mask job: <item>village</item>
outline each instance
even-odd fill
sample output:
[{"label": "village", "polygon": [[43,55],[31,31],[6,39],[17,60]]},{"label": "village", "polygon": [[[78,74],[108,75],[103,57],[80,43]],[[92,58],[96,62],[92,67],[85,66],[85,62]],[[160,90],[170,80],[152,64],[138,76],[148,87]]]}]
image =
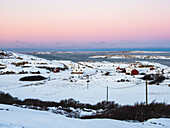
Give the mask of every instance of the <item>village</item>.
[{"label": "village", "polygon": [[0,0],[0,128],[170,128],[170,13],[170,0]]},{"label": "village", "polygon": [[[146,79],[148,84],[148,103],[159,102],[163,102],[169,104],[170,102],[169,96],[170,92],[170,67],[157,63],[145,61],[125,62],[94,61],[83,61],[78,63],[68,60],[49,60],[29,55],[5,51],[0,51],[0,94],[11,95],[15,99],[19,99],[23,101],[28,101],[24,103],[29,103],[28,100],[32,104],[33,101],[39,104],[42,102],[49,103],[73,103],[82,105],[83,102],[84,107],[88,106],[90,104],[96,106],[101,104],[110,103],[117,106],[128,105],[132,105],[140,103],[145,103],[146,101],[145,96],[146,98]],[[55,107],[49,107],[45,109],[31,105],[20,105],[14,104],[11,106],[1,105],[0,111],[18,111],[22,110],[23,112],[30,111],[30,109],[36,109],[36,111],[32,113],[35,114],[37,110],[41,110],[39,112],[47,111],[49,115],[53,113],[57,116],[61,115],[72,118],[79,118],[94,115],[98,113],[102,113],[104,110],[100,109],[84,108],[62,107],[61,106]],[[145,125],[150,125],[153,123],[149,121]]]},{"label": "village", "polygon": [[[86,103],[95,103],[99,101],[106,100],[106,88],[109,87],[109,100],[114,100],[122,104],[133,104],[136,102],[144,102],[145,100],[144,96],[145,94],[144,90],[146,81],[146,74],[148,80],[149,88],[154,88],[149,91],[150,97],[150,101],[156,100],[170,102],[168,96],[170,93],[169,89],[170,79],[170,67],[156,63],[149,62],[145,61],[137,62],[129,63],[131,62],[110,62],[106,61],[98,62],[89,61],[74,63],[76,62],[61,60],[48,60],[36,57],[30,55],[26,55],[17,53],[6,52],[1,52],[1,57],[5,54],[4,59],[0,59],[0,90],[6,92],[23,99],[26,98],[36,98],[44,100],[51,100],[58,101],[63,99],[72,98],[79,100]],[[126,97],[134,97],[128,99]]]}]

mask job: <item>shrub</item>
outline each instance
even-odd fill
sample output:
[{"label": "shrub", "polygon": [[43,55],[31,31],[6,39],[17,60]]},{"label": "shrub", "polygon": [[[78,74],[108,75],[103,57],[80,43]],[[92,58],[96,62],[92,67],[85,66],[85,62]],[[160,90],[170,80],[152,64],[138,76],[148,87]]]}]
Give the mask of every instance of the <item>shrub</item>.
[{"label": "shrub", "polygon": [[30,64],[28,63],[30,62],[25,61],[16,63],[14,62],[10,64],[17,66],[21,66],[26,64]]},{"label": "shrub", "polygon": [[170,117],[170,105],[166,105],[165,103],[157,103],[153,102],[148,105],[146,105],[143,103],[138,103],[132,106],[130,105],[121,106],[115,109],[107,109],[101,113],[99,114],[88,116],[80,117],[83,119],[101,118],[106,118],[122,120],[135,120],[142,121],[140,122],[153,118]]},{"label": "shrub", "polygon": [[37,76],[31,76],[23,77],[18,80],[22,81],[38,81],[47,79],[47,78],[39,75]]},{"label": "shrub", "polygon": [[15,103],[19,103],[22,101],[17,98],[16,97],[12,97],[9,93],[5,93],[0,91],[0,103],[6,104],[10,104],[10,105]]},{"label": "shrub", "polygon": [[123,120],[137,120],[142,122],[151,118],[155,118],[170,117],[170,105],[168,105],[164,103],[157,103],[154,101],[148,105],[145,105],[145,103],[136,103],[133,105],[127,105],[121,106],[117,104],[113,101],[108,101],[110,102],[103,101],[98,103],[94,105],[88,104],[84,104],[71,98],[71,99],[62,100],[58,103],[59,102],[42,101],[38,99],[26,99],[22,101],[15,97],[12,97],[10,94],[6,93],[0,92],[0,103],[4,104],[8,104],[10,105],[15,104],[15,106],[19,106],[26,105],[26,107],[31,109],[42,110],[46,111],[49,110],[48,107],[57,107],[61,106],[62,108],[60,109],[68,112],[68,113],[72,111],[67,107],[72,107],[76,109],[76,108],[85,109],[83,108],[94,110],[98,110],[102,109],[104,111],[101,111],[98,113],[92,115],[79,117],[82,119],[104,118],[114,119]]}]

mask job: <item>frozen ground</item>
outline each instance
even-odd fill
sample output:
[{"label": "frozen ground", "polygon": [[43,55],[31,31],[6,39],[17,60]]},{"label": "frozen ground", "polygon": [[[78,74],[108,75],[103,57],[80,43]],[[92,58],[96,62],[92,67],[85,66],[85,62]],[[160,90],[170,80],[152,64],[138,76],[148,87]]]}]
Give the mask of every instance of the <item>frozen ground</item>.
[{"label": "frozen ground", "polygon": [[[126,67],[133,63],[94,62],[79,62],[79,65],[84,68],[84,75],[71,74],[71,70],[69,66],[70,62],[77,68],[78,64],[70,61],[50,61],[32,56],[25,55],[19,54],[12,55],[18,56],[23,58],[23,60],[19,60],[14,57],[11,59],[0,59],[0,63],[5,65],[8,67],[5,69],[0,69],[1,72],[9,71],[13,71],[17,73],[23,71],[40,71],[40,74],[50,79],[36,82],[25,82],[18,80],[24,76],[31,76],[35,74],[20,74],[0,75],[0,91],[8,93],[21,99],[29,98],[33,98],[40,99],[46,101],[48,100],[53,101],[59,101],[63,99],[73,98],[81,102],[94,104],[100,101],[106,100],[106,87],[109,86],[109,100],[114,101],[122,105],[127,104],[133,104],[136,102],[145,102],[145,80],[138,79],[143,75],[139,75],[133,76],[122,73],[115,72],[117,67]],[[170,88],[169,86],[170,82],[169,78],[159,85],[148,85],[149,95],[149,102],[152,102],[154,100],[161,102],[170,103],[170,97],[169,99],[170,92]],[[170,68],[166,66],[157,63],[145,62],[139,62],[144,65],[153,65],[160,68],[150,72],[149,68],[136,68],[142,73],[155,73],[164,69],[165,75],[166,77],[170,77]],[[48,70],[44,69],[37,68],[36,66],[42,65],[39,63],[46,63],[46,65],[53,67],[64,67],[63,64],[68,65],[69,70],[62,71],[58,73],[49,72]],[[24,68],[10,64],[13,62],[20,62],[25,61],[29,62],[30,67]],[[129,80],[129,82],[116,82],[122,79]],[[102,75],[109,70],[110,74],[109,76]],[[88,79],[85,75],[89,75],[90,82],[87,84]],[[134,63],[135,67],[139,63]]]},{"label": "frozen ground", "polygon": [[87,120],[83,120],[71,118],[67,118],[63,116],[47,112],[34,110],[19,108],[13,106],[5,105],[0,104],[0,127],[3,128],[50,128],[97,128],[169,128],[170,126],[170,119],[165,118],[155,119],[151,119],[146,122],[142,123],[134,123],[130,122],[122,121],[107,119],[99,119]]},{"label": "frozen ground", "polygon": [[[86,80],[82,80],[77,78],[72,79],[73,81],[74,82],[70,82],[68,70],[62,73],[47,75],[51,78],[50,81],[30,82],[20,82],[19,79],[24,75],[11,75],[5,76],[7,75],[0,76],[1,77],[0,88],[1,91],[7,92],[13,95],[22,99],[29,98],[37,98],[43,100],[59,101],[63,99],[73,98],[82,102],[86,103],[90,103],[94,104],[100,101],[106,100],[106,86],[109,86],[109,100],[114,101],[115,101],[120,104],[133,104],[137,102],[145,101],[145,81],[139,80],[135,78],[128,77],[126,78],[131,80],[131,82],[122,82],[118,83],[115,81],[120,79],[121,78],[125,78],[121,75],[117,76],[102,76],[100,73],[96,75],[90,77],[89,89],[87,89],[87,84]],[[165,81],[165,83],[160,85],[161,86],[151,85],[148,87],[149,93],[149,100],[150,102],[154,100],[161,102],[170,103],[169,94],[170,96],[170,90],[168,86],[167,86]],[[74,81],[76,80],[77,82]]]},{"label": "frozen ground", "polygon": [[[14,53],[9,52],[10,57],[5,57],[4,59],[0,59],[0,66],[2,67],[6,66],[6,69],[0,69],[0,91],[7,93],[9,93],[13,96],[23,99],[29,98],[40,99],[44,101],[59,101],[65,99],[73,98],[83,103],[89,103],[94,104],[100,101],[106,100],[106,88],[108,85],[109,91],[109,100],[114,101],[122,105],[127,104],[133,104],[136,102],[145,102],[145,80],[138,79],[144,75],[139,75],[133,76],[122,73],[116,72],[116,67],[125,68],[132,64],[140,73],[160,73],[163,68],[165,77],[170,77],[170,68],[166,66],[157,63],[145,62],[128,63],[106,62],[82,62],[76,63],[69,61],[57,61],[53,60],[51,61],[39,58],[33,56]],[[170,128],[170,120],[165,118],[157,119],[151,119],[146,122],[142,123],[136,123],[114,120],[105,119],[85,120],[67,118],[64,116],[59,115],[48,112],[19,108],[13,106],[5,105],[0,104],[0,127],[3,128],[57,128],[55,127],[64,128],[68,127],[81,128],[95,128],[93,127],[102,128],[109,128],[113,127],[118,128]],[[148,85],[149,95],[149,102],[155,100],[158,102],[164,102],[170,104],[170,97],[169,99],[170,91],[170,79],[166,79],[165,81],[158,86],[156,85]],[[48,78],[47,80],[31,82],[19,81],[19,79],[25,76],[33,76],[36,75],[42,75]],[[37,68],[37,66],[44,66],[56,68],[63,68],[67,65],[69,69],[58,73],[54,73],[42,68]],[[70,65],[74,65],[74,67],[78,67],[78,65],[84,69],[84,75],[71,74],[71,69]],[[148,68],[138,68],[139,64],[146,65],[153,65],[156,69],[152,71]],[[18,63],[25,61],[29,63],[21,66],[16,66],[11,63]],[[5,72],[12,72],[16,74],[7,74],[1,75]],[[37,72],[38,70],[41,74],[33,74],[30,72]],[[110,73],[108,76],[102,75],[109,71]],[[126,80],[126,82],[116,82],[122,79]],[[28,72],[25,74],[18,74],[21,72]],[[91,81],[87,85],[87,80]],[[89,77],[88,79],[87,74]]]}]

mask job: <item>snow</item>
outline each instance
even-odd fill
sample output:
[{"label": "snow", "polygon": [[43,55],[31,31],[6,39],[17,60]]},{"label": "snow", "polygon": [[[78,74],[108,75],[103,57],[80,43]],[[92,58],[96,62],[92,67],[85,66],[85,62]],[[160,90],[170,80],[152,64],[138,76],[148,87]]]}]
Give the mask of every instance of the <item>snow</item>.
[{"label": "snow", "polygon": [[[142,55],[95,55],[93,56],[88,57],[91,58],[105,58],[120,59],[130,58],[137,59],[170,59],[170,56],[156,56]],[[137,51],[136,53],[138,53]]]},{"label": "snow", "polygon": [[19,108],[13,106],[5,105],[0,104],[0,127],[3,128],[48,128],[46,127],[53,128],[69,128],[95,128],[110,128],[114,127],[119,128],[162,128],[162,127],[166,128],[170,127],[170,119],[163,118],[157,119],[151,119],[146,122],[142,123],[135,123],[110,119],[97,119],[85,120],[70,118],[66,118],[65,116],[54,114],[49,112],[34,110],[29,109]]},{"label": "snow", "polygon": [[[0,64],[7,66],[5,69],[1,69],[0,73],[11,71],[15,72],[16,74],[8,74],[0,75],[0,91],[7,93],[9,93],[13,96],[23,100],[27,98],[31,98],[38,99],[45,101],[53,101],[57,102],[61,100],[66,99],[72,98],[81,102],[82,103],[86,103],[95,104],[104,100],[106,100],[106,89],[108,85],[109,91],[109,100],[114,101],[119,104],[124,105],[129,104],[133,104],[136,102],[145,102],[145,80],[140,79],[144,75],[137,75],[135,76],[127,75],[124,73],[119,73],[115,71],[117,67],[125,68],[131,65],[139,71],[139,73],[157,73],[164,69],[165,77],[170,77],[170,67],[157,63],[145,61],[136,62],[132,63],[128,62],[110,62],[106,61],[100,62],[81,62],[77,63],[67,60],[52,60],[52,61],[28,55],[10,52],[4,52],[10,56],[0,59]],[[49,128],[58,127],[62,128],[69,127],[74,127],[89,128],[94,127],[101,128],[105,127],[128,128],[160,128],[164,127],[166,128],[170,127],[169,119],[151,119],[146,122],[142,123],[135,123],[123,121],[104,119],[83,120],[77,119],[70,119],[63,116],[48,112],[19,108],[13,106],[5,105],[0,104],[0,128],[42,128],[51,127]],[[169,87],[170,83],[170,79],[166,79],[165,81],[158,86],[154,85],[149,85],[148,88],[149,103],[156,99],[156,102],[164,102],[170,105],[170,97],[169,99],[170,91]],[[50,79],[40,81],[19,81],[19,79],[25,76],[32,76],[35,75],[41,75],[46,77]],[[54,73],[42,68],[37,68],[37,66],[56,67],[63,68],[67,65],[69,69],[58,73]],[[76,67],[80,66],[84,71],[84,75],[71,74],[72,70],[73,70],[72,66]],[[21,66],[16,66],[11,63],[23,62],[24,61],[29,62],[23,66],[29,66],[24,68]],[[153,65],[156,69],[151,71],[149,67],[140,68],[139,65]],[[85,115],[90,114],[90,112],[80,111],[81,115]],[[31,72],[36,72],[38,71],[42,74],[31,74]],[[17,74],[23,71],[29,74]],[[108,76],[104,75],[106,72],[110,72]],[[122,79],[126,82],[116,82]],[[87,85],[87,80],[91,81]],[[88,79],[87,74],[89,77]]]},{"label": "snow", "polygon": [[[141,73],[155,73],[159,71],[157,70],[165,69],[166,74],[165,75],[166,77],[170,77],[170,73],[168,75],[169,67],[157,63],[153,63],[145,61],[131,63],[119,62],[109,62],[105,61],[101,62],[81,62],[77,63],[69,61],[58,60],[53,60],[51,61],[33,56],[16,53],[14,55],[18,57],[22,57],[24,60],[19,60],[15,57],[11,57],[14,59],[0,59],[0,63],[5,65],[8,67],[5,69],[1,69],[0,71],[4,72],[9,71],[13,71],[17,73],[21,72],[22,70],[30,72],[35,72],[40,71],[41,75],[46,77],[50,79],[42,81],[27,82],[19,81],[21,77],[35,75],[37,74],[18,74],[4,75],[0,75],[0,90],[10,94],[21,99],[34,98],[48,101],[59,101],[63,99],[67,99],[72,98],[81,102],[95,104],[104,100],[106,100],[106,87],[109,86],[109,100],[114,101],[122,105],[127,104],[133,104],[136,102],[145,102],[145,81],[140,79],[143,75],[132,76],[121,73],[116,72],[117,67],[125,68],[132,64],[137,67],[136,69]],[[169,96],[170,94],[170,90],[168,86],[170,84],[170,80],[166,79],[162,84],[161,82],[159,86],[153,85],[149,85],[148,89],[149,91],[149,100],[151,103],[154,99],[158,102],[165,102],[169,104],[170,100]],[[49,71],[45,69],[41,69],[36,67],[37,65],[41,66],[58,67],[64,68],[64,64],[69,67],[69,70],[61,71],[58,73],[49,72]],[[79,65],[80,67],[84,67],[84,75],[71,74],[72,69],[67,65],[72,64],[76,67]],[[10,64],[13,62],[21,62],[26,60],[30,64],[25,64],[31,67],[23,68],[21,66],[17,66]],[[160,67],[156,70],[150,71],[150,68],[138,68],[138,65],[154,65],[154,67]],[[116,82],[122,79],[129,80],[129,82]],[[110,72],[109,76],[102,75],[108,71]],[[89,79],[85,76],[88,75],[90,81],[87,86],[87,80]]]}]

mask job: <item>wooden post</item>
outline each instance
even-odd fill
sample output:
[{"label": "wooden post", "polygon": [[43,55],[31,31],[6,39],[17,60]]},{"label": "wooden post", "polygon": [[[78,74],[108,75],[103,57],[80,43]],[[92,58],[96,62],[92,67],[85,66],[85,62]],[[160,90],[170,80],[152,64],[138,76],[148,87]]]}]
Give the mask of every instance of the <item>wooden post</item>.
[{"label": "wooden post", "polygon": [[147,78],[146,80],[146,105],[148,105],[148,91],[147,82]]},{"label": "wooden post", "polygon": [[108,104],[108,87],[107,85],[107,90],[106,97],[107,99],[106,100]]}]

